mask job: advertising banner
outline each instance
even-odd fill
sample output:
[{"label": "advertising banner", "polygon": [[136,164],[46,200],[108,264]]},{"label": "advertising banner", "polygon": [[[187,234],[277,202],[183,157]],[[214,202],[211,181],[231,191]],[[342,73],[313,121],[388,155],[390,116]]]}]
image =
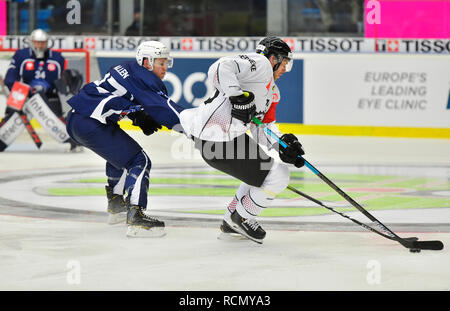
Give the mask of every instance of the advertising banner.
[{"label": "advertising banner", "polygon": [[384,0],[365,0],[365,36],[372,38],[402,38],[445,39],[450,38],[450,1],[446,0],[404,0],[400,1]]},{"label": "advertising banner", "polygon": [[333,57],[310,57],[305,62],[305,89],[304,124],[332,125],[381,126],[414,127],[450,128],[450,109],[448,109],[448,101],[450,85],[450,60],[428,56],[396,56],[380,55],[376,56],[360,55],[351,57],[334,55]]},{"label": "advertising banner", "polygon": [[[181,106],[188,108],[197,106],[214,94],[214,87],[208,83],[207,76],[207,72],[210,65],[218,59],[216,58],[180,58],[176,57],[174,61],[174,66],[167,72],[164,82],[166,86],[170,97]],[[287,123],[302,123],[303,119],[303,60],[295,60],[291,71],[284,74],[276,83],[279,87],[281,94],[281,99],[280,103],[277,107],[277,112],[276,117],[278,122]],[[135,61],[135,58],[98,57],[100,72],[102,76],[108,71],[110,67],[124,61]]]},{"label": "advertising banner", "polygon": [[[57,49],[78,49],[83,48],[98,52],[134,52],[140,43],[147,40],[157,40],[162,42],[174,52],[196,52],[209,53],[214,52],[218,53],[237,52],[253,52],[262,37],[137,37],[115,36],[72,36],[52,35],[49,42],[49,47]],[[450,42],[449,38],[437,39],[410,39],[406,38],[386,39],[381,35],[375,38],[341,37],[281,37],[289,45],[294,53],[374,53],[381,52],[414,54],[418,53],[435,54],[450,54]],[[30,47],[29,36],[2,36],[0,40],[0,49],[19,48]]]}]

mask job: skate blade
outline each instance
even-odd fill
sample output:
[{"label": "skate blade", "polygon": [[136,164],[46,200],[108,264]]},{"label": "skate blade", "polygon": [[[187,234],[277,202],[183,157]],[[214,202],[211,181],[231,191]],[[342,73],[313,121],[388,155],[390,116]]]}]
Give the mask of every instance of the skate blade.
[{"label": "skate blade", "polygon": [[75,147],[72,149],[71,150],[69,146],[69,150],[64,151],[67,153],[80,153],[84,152],[84,150],[83,146],[77,146]]},{"label": "skate blade", "polygon": [[[256,239],[247,234],[246,232],[241,229],[235,224],[233,223],[231,226],[234,230],[238,232],[243,236],[250,240],[255,242],[259,244],[263,244],[263,240],[259,239]],[[227,222],[229,225],[231,224]]]},{"label": "skate blade", "polygon": [[109,214],[107,223],[111,225],[118,224],[126,221],[127,217],[127,213],[125,212],[121,213]]},{"label": "skate blade", "polygon": [[247,241],[248,239],[246,236],[242,235],[239,233],[228,233],[220,232],[220,233],[217,238],[218,239],[224,241]]},{"label": "skate blade", "polygon": [[128,226],[126,236],[129,237],[149,237],[153,238],[162,237],[166,235],[166,232],[164,231],[164,227],[160,227],[146,228],[139,226]]}]

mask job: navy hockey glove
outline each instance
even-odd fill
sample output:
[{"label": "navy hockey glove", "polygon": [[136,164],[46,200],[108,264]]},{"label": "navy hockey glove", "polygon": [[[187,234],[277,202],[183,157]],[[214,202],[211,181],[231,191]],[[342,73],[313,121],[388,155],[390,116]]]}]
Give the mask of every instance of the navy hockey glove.
[{"label": "navy hockey glove", "polygon": [[229,97],[232,107],[231,113],[232,117],[238,119],[246,124],[250,122],[256,113],[256,106],[254,102],[254,95],[252,92],[244,91],[244,94],[237,96],[231,96]]},{"label": "navy hockey glove", "polygon": [[148,136],[156,132],[160,129],[162,128],[162,126],[154,120],[147,114],[143,111],[139,111],[128,114],[127,117],[132,120],[132,124],[141,128],[144,134]]},{"label": "navy hockey glove", "polygon": [[298,168],[304,166],[304,159],[297,156],[305,154],[300,143],[295,135],[291,134],[284,134],[281,139],[288,147],[279,146],[279,155],[281,160],[286,163],[294,164]]}]

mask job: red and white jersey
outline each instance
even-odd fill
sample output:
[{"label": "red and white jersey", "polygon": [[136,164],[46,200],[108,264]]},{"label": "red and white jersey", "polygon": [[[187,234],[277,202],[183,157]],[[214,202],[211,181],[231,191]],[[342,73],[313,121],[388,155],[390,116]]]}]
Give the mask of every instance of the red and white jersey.
[{"label": "red and white jersey", "polygon": [[243,134],[249,129],[256,126],[252,123],[246,124],[231,116],[231,104],[229,100],[229,96],[239,96],[245,91],[251,91],[255,96],[257,117],[265,123],[270,124],[275,133],[280,133],[274,124],[275,118],[275,107],[280,98],[280,93],[274,81],[272,67],[269,61],[264,55],[253,53],[222,57],[209,67],[208,74],[208,80],[216,89],[215,94],[208,100],[197,108],[186,109],[180,113],[180,120],[186,135],[210,141],[229,141]]}]

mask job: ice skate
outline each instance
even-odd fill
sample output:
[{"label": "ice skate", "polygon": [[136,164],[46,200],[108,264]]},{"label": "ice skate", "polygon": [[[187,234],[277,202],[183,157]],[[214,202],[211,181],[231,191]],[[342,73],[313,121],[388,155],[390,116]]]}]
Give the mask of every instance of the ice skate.
[{"label": "ice skate", "polygon": [[[244,236],[237,231],[232,228],[224,219],[221,224],[220,227],[220,233],[218,237],[219,240],[247,240],[248,238]],[[229,214],[224,217],[227,218],[230,223],[231,221],[231,217],[230,219],[231,214]]]},{"label": "ice skate", "polygon": [[124,200],[122,195],[114,194],[112,188],[108,186],[105,186],[108,202],[108,224],[117,224],[125,221],[127,217],[126,211],[127,213],[126,203]]},{"label": "ice skate", "polygon": [[239,215],[237,211],[235,211],[231,214],[230,221],[231,219],[231,224],[227,222],[232,228],[249,239],[257,243],[262,244],[265,237],[266,233],[255,219],[246,219]]},{"label": "ice skate", "polygon": [[68,152],[73,153],[79,153],[84,151],[83,146],[78,144],[71,139],[69,141],[70,146]]},{"label": "ice skate", "polygon": [[138,206],[132,205],[129,208],[127,215],[127,226],[128,224],[127,235],[129,237],[161,237],[166,234],[164,230],[165,226],[164,222],[158,220],[145,214],[142,208]]}]

